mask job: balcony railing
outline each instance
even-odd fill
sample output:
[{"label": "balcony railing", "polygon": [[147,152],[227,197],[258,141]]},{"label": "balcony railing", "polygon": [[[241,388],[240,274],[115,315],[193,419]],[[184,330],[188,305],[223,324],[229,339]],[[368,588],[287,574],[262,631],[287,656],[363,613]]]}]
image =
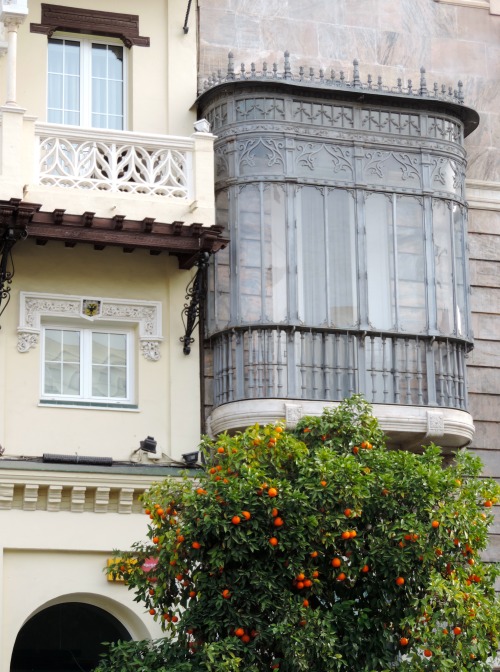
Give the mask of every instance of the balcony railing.
[{"label": "balcony railing", "polygon": [[214,407],[239,400],[274,398],[333,401],[339,401],[355,393],[362,393],[370,403],[449,407],[466,410],[465,356],[468,350],[468,343],[435,337],[341,331],[322,331],[297,327],[275,326],[238,328],[215,335],[212,339],[214,380]]},{"label": "balcony railing", "polygon": [[151,195],[183,200],[191,199],[193,190],[192,177],[192,157],[194,149],[194,139],[188,138],[150,135],[94,129],[86,129],[48,124],[37,124],[36,131],[39,142],[39,183],[79,189]]}]

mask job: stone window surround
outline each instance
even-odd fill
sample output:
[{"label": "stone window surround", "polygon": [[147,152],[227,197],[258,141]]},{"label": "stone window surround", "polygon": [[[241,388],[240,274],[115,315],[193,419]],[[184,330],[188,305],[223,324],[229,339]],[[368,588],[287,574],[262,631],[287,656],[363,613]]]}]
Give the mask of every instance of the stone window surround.
[{"label": "stone window surround", "polygon": [[162,340],[162,309],[161,302],[91,297],[95,301],[100,303],[100,315],[92,317],[85,316],[83,302],[90,297],[85,296],[64,295],[29,292],[20,292],[20,316],[17,348],[20,353],[25,353],[38,344],[42,318],[51,317],[59,317],[95,321],[105,321],[138,326],[141,352],[145,359],[151,361],[158,361],[160,357],[159,345]]},{"label": "stone window surround", "polygon": [[488,9],[491,15],[500,15],[500,0],[433,0],[436,2],[460,6],[463,6],[481,9]]}]

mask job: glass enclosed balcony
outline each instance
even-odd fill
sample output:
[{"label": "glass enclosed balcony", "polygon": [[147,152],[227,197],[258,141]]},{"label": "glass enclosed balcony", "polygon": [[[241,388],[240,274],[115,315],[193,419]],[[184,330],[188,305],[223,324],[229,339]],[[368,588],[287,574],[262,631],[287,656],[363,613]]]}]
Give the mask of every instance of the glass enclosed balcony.
[{"label": "glass enclosed balcony", "polygon": [[465,358],[472,345],[467,274],[464,136],[477,125],[477,113],[463,106],[460,91],[455,96],[435,86],[429,94],[423,73],[419,91],[362,84],[356,67],[351,81],[293,77],[286,59],[283,75],[251,72],[235,75],[230,65],[226,79],[214,80],[201,97],[200,106],[218,138],[215,149],[218,222],[230,233],[231,245],[213,258],[208,286],[206,369],[211,426],[215,431],[238,428],[249,422],[286,416],[291,404],[298,414],[318,412],[325,403],[338,401],[353,393],[362,393],[389,422],[394,440],[435,438],[454,446],[468,443],[474,430],[467,409]]}]

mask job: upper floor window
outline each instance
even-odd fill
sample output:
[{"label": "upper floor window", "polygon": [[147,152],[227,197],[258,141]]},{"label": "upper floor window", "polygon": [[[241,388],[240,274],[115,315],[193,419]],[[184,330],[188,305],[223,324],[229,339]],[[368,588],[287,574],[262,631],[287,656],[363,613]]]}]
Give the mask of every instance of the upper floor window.
[{"label": "upper floor window", "polygon": [[125,80],[124,63],[124,49],[122,45],[106,43],[89,39],[50,38],[48,42],[48,121],[54,123],[123,130],[125,126],[124,84]]}]

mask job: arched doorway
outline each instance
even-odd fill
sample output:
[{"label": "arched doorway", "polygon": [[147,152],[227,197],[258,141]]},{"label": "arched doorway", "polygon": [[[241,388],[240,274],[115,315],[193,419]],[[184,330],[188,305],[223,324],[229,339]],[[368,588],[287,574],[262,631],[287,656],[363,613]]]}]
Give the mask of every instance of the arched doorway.
[{"label": "arched doorway", "polygon": [[10,672],[89,672],[95,668],[99,660],[99,654],[105,650],[101,643],[121,640],[130,640],[131,636],[124,626],[112,615],[106,611],[93,605],[79,602],[67,602],[49,607],[37,613],[21,628],[15,642]]}]

